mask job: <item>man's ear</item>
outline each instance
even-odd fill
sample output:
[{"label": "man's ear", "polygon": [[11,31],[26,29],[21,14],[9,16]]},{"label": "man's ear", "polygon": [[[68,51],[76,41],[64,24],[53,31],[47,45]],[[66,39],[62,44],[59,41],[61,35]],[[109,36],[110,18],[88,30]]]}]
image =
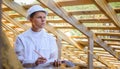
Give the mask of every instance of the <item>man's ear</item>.
[{"label": "man's ear", "polygon": [[32,22],[32,18],[30,18],[29,21]]}]

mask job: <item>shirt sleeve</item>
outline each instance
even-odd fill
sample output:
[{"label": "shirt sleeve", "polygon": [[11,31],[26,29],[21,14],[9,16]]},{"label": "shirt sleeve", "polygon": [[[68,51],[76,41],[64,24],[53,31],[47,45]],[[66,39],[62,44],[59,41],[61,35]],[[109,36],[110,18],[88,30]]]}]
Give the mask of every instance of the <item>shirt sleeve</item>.
[{"label": "shirt sleeve", "polygon": [[51,50],[50,58],[48,62],[55,62],[53,61],[58,59],[58,49],[56,41],[53,37],[50,42]]},{"label": "shirt sleeve", "polygon": [[20,61],[23,61],[24,57],[24,50],[22,42],[20,38],[18,37],[17,36],[15,43],[15,51],[17,56]]}]

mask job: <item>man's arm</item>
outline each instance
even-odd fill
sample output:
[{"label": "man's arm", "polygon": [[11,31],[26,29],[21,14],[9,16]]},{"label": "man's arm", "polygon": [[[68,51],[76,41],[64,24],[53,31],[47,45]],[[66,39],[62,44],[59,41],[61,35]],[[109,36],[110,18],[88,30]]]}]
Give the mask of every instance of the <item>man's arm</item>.
[{"label": "man's arm", "polygon": [[57,44],[55,39],[53,39],[55,38],[51,39],[50,45],[51,47],[51,51],[50,55],[49,62],[53,62],[58,59],[58,49]]},{"label": "man's arm", "polygon": [[21,63],[23,62],[24,56],[24,50],[23,45],[19,37],[17,37],[15,43],[15,51],[17,56]]}]

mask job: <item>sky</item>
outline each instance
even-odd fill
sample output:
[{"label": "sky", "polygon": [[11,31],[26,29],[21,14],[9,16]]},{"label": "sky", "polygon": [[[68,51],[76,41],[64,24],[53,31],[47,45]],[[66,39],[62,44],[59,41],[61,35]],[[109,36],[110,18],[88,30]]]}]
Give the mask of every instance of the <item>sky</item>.
[{"label": "sky", "polygon": [[15,2],[20,3],[24,3],[29,4],[34,2],[36,0],[14,0]]}]

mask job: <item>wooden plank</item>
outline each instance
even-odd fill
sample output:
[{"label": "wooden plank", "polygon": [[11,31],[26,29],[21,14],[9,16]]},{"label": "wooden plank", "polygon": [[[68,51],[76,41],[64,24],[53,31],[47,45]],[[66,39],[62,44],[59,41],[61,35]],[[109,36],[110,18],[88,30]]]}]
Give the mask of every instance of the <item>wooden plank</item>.
[{"label": "wooden plank", "polygon": [[120,19],[117,15],[113,8],[108,4],[106,0],[92,0],[101,11],[111,20],[112,20],[112,21],[116,26],[120,28]]},{"label": "wooden plank", "polygon": [[[86,23],[111,23],[112,21],[108,19],[79,19],[79,22]],[[50,19],[52,20],[47,20],[47,22],[54,23],[65,23],[65,21],[63,20],[54,20]]]},{"label": "wooden plank", "polygon": [[107,41],[120,41],[120,39],[118,38],[102,38],[102,40]]},{"label": "wooden plank", "polygon": [[[95,4],[90,0],[57,0],[56,4],[57,3],[61,5],[61,7],[70,6],[74,6],[77,5],[75,6],[80,5],[90,5]],[[31,7],[31,6],[35,4],[30,4],[28,5],[23,5],[24,8],[27,9]],[[106,0],[109,2],[120,2],[119,0]],[[40,5],[45,8],[47,7],[41,4],[37,3],[35,3]]]},{"label": "wooden plank", "polygon": [[116,42],[107,42],[108,45],[113,45],[120,46],[120,43]]},{"label": "wooden plank", "polygon": [[[70,0],[68,1],[64,0],[60,0],[60,2],[58,2],[62,7],[65,6],[70,6],[81,5],[85,5],[92,4],[94,3],[90,0]],[[106,0],[109,2],[120,2],[119,0]]]},{"label": "wooden plank", "polygon": [[93,37],[92,37],[88,38],[89,45],[88,48],[88,69],[94,69],[93,66],[93,52],[94,42]]},{"label": "wooden plank", "polygon": [[113,22],[109,19],[79,19],[80,22],[85,23],[110,23]]},{"label": "wooden plank", "polygon": [[77,36],[73,35],[75,36],[70,36],[71,38],[82,39],[87,39],[87,37],[85,36]]},{"label": "wooden plank", "polygon": [[27,30],[29,28],[27,28],[20,23],[16,20],[14,20],[10,17],[9,17],[7,13],[3,12],[2,14],[3,18],[17,26],[23,28],[21,29]]},{"label": "wooden plank", "polygon": [[[11,0],[3,0],[3,4],[7,6],[12,9],[14,9],[14,11],[19,12],[23,12],[19,14],[24,15],[26,16],[26,15],[25,11],[26,13],[25,9],[21,8],[21,6],[13,1]],[[18,9],[19,9],[19,10],[18,11]]]},{"label": "wooden plank", "polygon": [[10,31],[11,31],[16,35],[20,34],[20,32],[8,26],[3,23],[2,26],[6,29]]},{"label": "wooden plank", "polygon": [[[76,15],[88,15],[95,14],[93,15],[98,14],[103,14],[101,11],[97,10],[78,10],[76,11],[68,11],[69,14]],[[29,8],[34,4],[29,4],[31,5],[23,5],[23,7],[28,9]],[[47,14],[49,15],[47,16],[55,16],[57,15],[52,12],[51,12]],[[115,13],[120,13],[120,9],[119,8],[115,8],[113,9],[117,12]],[[46,8],[44,5],[40,4],[37,5],[41,5],[41,6]],[[4,8],[3,7],[3,9],[4,9]]]},{"label": "wooden plank", "polygon": [[[73,15],[90,15],[95,14],[93,15],[98,14],[102,14],[104,13],[98,10],[80,10],[78,11],[69,11],[67,12]],[[116,8],[114,9],[116,13],[120,13],[120,9],[118,8]]]},{"label": "wooden plank", "polygon": [[111,33],[107,32],[109,33],[105,32],[102,33],[100,32],[101,33],[97,32],[96,35],[103,36],[120,36],[120,33],[114,32],[109,32]]},{"label": "wooden plank", "polygon": [[[2,16],[1,13],[2,15],[2,0],[0,0],[0,40],[1,38],[0,43],[0,58],[2,58],[2,54],[1,50],[3,46],[3,43],[1,37],[2,39],[1,33],[2,35],[2,21],[1,23],[2,19],[1,20]],[[2,67],[2,59],[0,59],[0,69],[4,69]]]},{"label": "wooden plank", "polygon": [[2,11],[11,11],[11,9],[9,8],[2,8]]},{"label": "wooden plank", "polygon": [[62,39],[58,36],[57,38],[56,36],[56,40],[58,47],[58,59],[61,60],[61,55],[62,45],[61,41],[62,43]]},{"label": "wooden plank", "polygon": [[116,11],[116,13],[120,13],[120,8],[114,9]]},{"label": "wooden plank", "polygon": [[92,1],[90,0],[76,0],[64,1],[62,0],[61,2],[57,2],[62,6],[68,6],[81,5],[92,4]]},{"label": "wooden plank", "polygon": [[102,29],[103,30],[119,30],[119,28],[112,26],[102,26],[100,27],[88,27],[89,29],[94,30]]},{"label": "wooden plank", "polygon": [[73,27],[65,27],[59,26],[61,27],[55,27],[53,28],[60,29],[76,29]]},{"label": "wooden plank", "polygon": [[81,32],[87,36],[87,37],[91,37],[93,34],[94,38],[94,41],[102,47],[111,54],[118,59],[120,59],[120,56],[117,56],[115,51],[112,51],[114,50],[110,47],[104,42],[100,39],[91,31],[90,31],[82,24],[72,16],[71,16],[63,9],[57,4],[52,0],[38,0],[38,1],[46,6],[54,12],[63,19],[67,22],[74,26],[76,28]]},{"label": "wooden plank", "polygon": [[17,14],[8,14],[11,18],[15,18],[22,17],[21,15]]}]

